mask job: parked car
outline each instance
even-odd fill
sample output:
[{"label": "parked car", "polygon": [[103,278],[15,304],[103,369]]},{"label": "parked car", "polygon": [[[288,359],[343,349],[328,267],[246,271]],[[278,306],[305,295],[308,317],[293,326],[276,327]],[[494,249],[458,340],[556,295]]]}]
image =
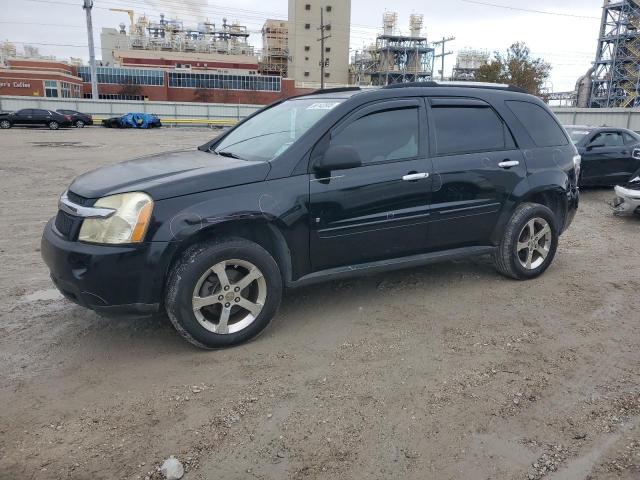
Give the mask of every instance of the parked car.
[{"label": "parked car", "polygon": [[564,130],[545,103],[512,87],[450,85],[422,82],[362,91],[356,88],[328,90],[279,102],[264,108],[196,150],[164,153],[101,168],[77,177],[60,199],[58,215],[45,226],[41,251],[55,284],[68,299],[100,312],[166,312],[180,334],[198,347],[217,348],[238,344],[258,335],[277,312],[284,288],[482,254],[492,254],[497,271],[513,279],[525,280],[539,277],[553,261],[559,237],[572,222],[578,206],[579,155]]},{"label": "parked car", "polygon": [[158,128],[162,126],[160,118],[155,115],[142,113],[129,113],[121,116],[108,118],[102,121],[102,125],[108,128],[140,128],[144,129],[149,128]]},{"label": "parked car", "polygon": [[46,126],[52,130],[56,130],[62,127],[67,127],[72,126],[72,121],[71,116],[58,113],[53,111],[41,109],[23,109],[13,113],[0,114],[0,128],[7,129],[16,126]]},{"label": "parked car", "polygon": [[69,115],[71,118],[74,126],[78,128],[83,128],[88,125],[93,125],[93,119],[91,115],[82,113],[74,110],[59,109],[57,112],[64,115]]},{"label": "parked car", "polygon": [[626,184],[620,185],[615,187],[616,198],[614,202],[614,212],[619,215],[640,215],[640,169],[634,173]]},{"label": "parked car", "polygon": [[581,178],[579,182],[581,186],[611,186],[627,182],[634,172],[640,168],[640,135],[630,130],[618,128],[602,127],[569,126],[565,127],[582,158]]}]

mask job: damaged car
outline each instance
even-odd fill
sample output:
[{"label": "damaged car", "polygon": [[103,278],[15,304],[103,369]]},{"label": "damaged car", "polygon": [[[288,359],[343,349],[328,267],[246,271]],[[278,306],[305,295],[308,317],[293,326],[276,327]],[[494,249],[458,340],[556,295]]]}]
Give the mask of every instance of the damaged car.
[{"label": "damaged car", "polygon": [[109,128],[139,128],[143,129],[154,128],[158,128],[162,126],[160,118],[156,115],[143,113],[127,113],[127,114],[102,120],[102,126]]},{"label": "damaged car", "polygon": [[640,170],[638,170],[626,184],[615,187],[616,197],[613,204],[614,212],[618,215],[640,215]]}]

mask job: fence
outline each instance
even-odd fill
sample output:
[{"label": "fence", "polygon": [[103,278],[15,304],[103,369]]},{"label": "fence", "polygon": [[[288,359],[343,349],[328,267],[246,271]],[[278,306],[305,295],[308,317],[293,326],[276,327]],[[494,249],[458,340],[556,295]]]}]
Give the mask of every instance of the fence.
[{"label": "fence", "polygon": [[[160,116],[164,124],[188,124],[231,125],[259,109],[261,105],[222,104],[204,103],[101,100],[97,101],[84,99],[10,96],[0,96],[0,111],[14,111],[26,108],[39,108],[51,110],[64,109],[76,110],[93,115],[98,120],[131,112],[151,113]],[[611,108],[587,109],[560,107],[552,107],[563,125],[581,125],[621,127],[640,132],[640,109]]]},{"label": "fence", "polygon": [[611,126],[610,127],[626,128],[636,131],[640,131],[640,109],[618,108],[590,108],[592,109],[582,108],[552,107],[552,109],[563,125]]},{"label": "fence", "polygon": [[52,110],[65,109],[74,110],[93,115],[96,120],[133,112],[148,113],[158,115],[165,124],[199,124],[232,125],[260,108],[260,105],[225,104],[180,102],[125,101],[109,100],[101,100],[97,101],[84,99],[8,96],[0,96],[0,111],[15,111],[27,108],[34,108]]}]

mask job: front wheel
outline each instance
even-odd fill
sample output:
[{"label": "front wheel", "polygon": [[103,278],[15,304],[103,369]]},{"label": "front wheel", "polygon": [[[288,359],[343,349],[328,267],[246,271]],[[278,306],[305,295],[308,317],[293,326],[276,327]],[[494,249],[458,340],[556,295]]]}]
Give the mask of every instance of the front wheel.
[{"label": "front wheel", "polygon": [[259,245],[244,239],[230,239],[214,243],[197,245],[186,251],[171,271],[166,290],[166,311],[176,330],[187,340],[198,347],[211,349],[229,347],[248,341],[263,331],[275,315],[280,304],[282,293],[282,278],[278,265],[270,254]]},{"label": "front wheel", "polygon": [[48,123],[48,128],[51,130],[58,130],[59,128],[59,123],[55,121],[52,121]]},{"label": "front wheel", "polygon": [[0,128],[3,129],[7,129],[11,128],[11,122],[7,120],[4,120],[0,121]]},{"label": "front wheel", "polygon": [[505,230],[501,242],[494,255],[494,263],[498,271],[505,276],[519,280],[526,280],[538,277],[549,267],[553,260],[557,249],[559,234],[557,223],[554,213],[547,207],[539,204],[529,203],[524,203],[517,208]]}]

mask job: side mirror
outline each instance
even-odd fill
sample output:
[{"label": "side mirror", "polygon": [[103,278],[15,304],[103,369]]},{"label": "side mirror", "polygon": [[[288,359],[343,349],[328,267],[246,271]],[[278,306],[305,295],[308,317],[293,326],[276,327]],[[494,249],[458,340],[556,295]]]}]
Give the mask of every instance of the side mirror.
[{"label": "side mirror", "polygon": [[325,172],[329,172],[338,170],[342,170],[360,167],[362,163],[361,157],[355,148],[348,146],[330,146],[319,160],[315,163],[314,168],[316,171]]}]

